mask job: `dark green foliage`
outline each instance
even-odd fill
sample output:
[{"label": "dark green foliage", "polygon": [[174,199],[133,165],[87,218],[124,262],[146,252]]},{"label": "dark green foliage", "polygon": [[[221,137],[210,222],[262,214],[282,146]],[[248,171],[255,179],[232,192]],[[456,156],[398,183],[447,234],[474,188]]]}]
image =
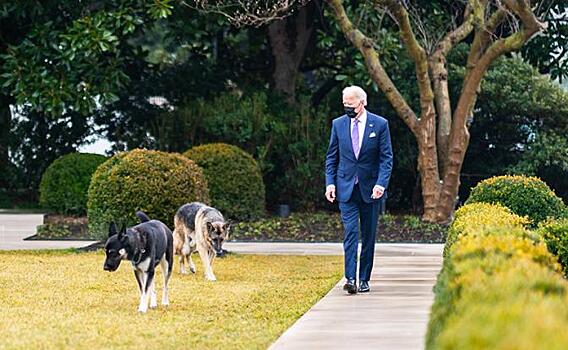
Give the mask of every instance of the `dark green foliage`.
[{"label": "dark green foliage", "polygon": [[209,202],[209,193],[206,180],[201,169],[194,162],[179,154],[137,149],[132,151],[118,154],[108,160],[99,167],[93,176],[88,194],[88,208],[89,232],[91,236],[103,239],[108,232],[108,226],[111,221],[121,224],[131,225],[137,222],[135,212],[142,209],[150,218],[160,220],[173,229],[173,218],[178,208],[185,203],[195,201]]},{"label": "dark green foliage", "polygon": [[565,219],[553,220],[542,223],[537,231],[544,237],[549,250],[558,257],[558,262],[562,265],[565,275],[568,275],[568,218],[563,218]]},{"label": "dark green foliage", "polygon": [[218,143],[219,144],[208,144],[194,147],[183,154],[203,168],[209,187],[212,205],[223,213],[226,217],[241,220],[255,219],[263,216],[265,208],[265,189],[259,166],[252,156],[236,146]]},{"label": "dark green foliage", "polygon": [[100,164],[106,160],[106,157],[96,154],[72,153],[63,156],[55,160],[47,169],[43,175],[40,185],[40,204],[44,207],[49,209],[57,213],[66,214],[82,215],[86,214],[87,204],[87,193],[92,175]]},{"label": "dark green foliage", "polygon": [[566,207],[560,198],[541,180],[535,177],[515,176],[498,176],[482,181],[473,189],[469,198],[466,203],[474,203],[478,202],[491,203],[497,203],[509,208],[516,214],[520,216],[527,216],[531,221],[532,227],[536,227],[536,225],[549,217],[558,217],[564,215]]}]

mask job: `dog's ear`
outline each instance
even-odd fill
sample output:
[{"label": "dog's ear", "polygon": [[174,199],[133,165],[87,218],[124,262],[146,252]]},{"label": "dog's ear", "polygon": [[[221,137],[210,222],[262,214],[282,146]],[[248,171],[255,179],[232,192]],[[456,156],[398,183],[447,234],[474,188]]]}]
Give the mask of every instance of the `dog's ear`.
[{"label": "dog's ear", "polygon": [[117,234],[117,228],[115,223],[113,222],[111,222],[109,226],[109,230],[108,235],[109,239],[112,236]]},{"label": "dog's ear", "polygon": [[118,234],[119,239],[120,239],[125,236],[126,230],[126,225],[124,224],[122,224],[120,231]]},{"label": "dog's ear", "polygon": [[224,239],[227,240],[229,239],[229,235],[231,226],[232,226],[232,223],[233,222],[229,221],[224,224],[224,229],[225,235]]}]

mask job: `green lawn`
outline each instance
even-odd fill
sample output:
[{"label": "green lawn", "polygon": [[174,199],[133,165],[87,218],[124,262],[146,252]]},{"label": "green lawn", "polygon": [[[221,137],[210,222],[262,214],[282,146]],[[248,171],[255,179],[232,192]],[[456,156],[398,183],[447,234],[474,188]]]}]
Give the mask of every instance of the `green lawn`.
[{"label": "green lawn", "polygon": [[342,261],[340,256],[279,256],[231,255],[215,261],[216,282],[208,282],[204,280],[198,256],[194,258],[199,272],[194,275],[180,275],[177,263],[170,284],[170,305],[167,309],[161,306],[161,271],[157,273],[158,308],[143,315],[137,313],[139,298],[136,282],[129,262],[123,262],[118,271],[113,273],[103,272],[104,253],[44,252],[0,252],[0,348],[155,348],[226,348],[265,349],[331,288],[341,277]]}]

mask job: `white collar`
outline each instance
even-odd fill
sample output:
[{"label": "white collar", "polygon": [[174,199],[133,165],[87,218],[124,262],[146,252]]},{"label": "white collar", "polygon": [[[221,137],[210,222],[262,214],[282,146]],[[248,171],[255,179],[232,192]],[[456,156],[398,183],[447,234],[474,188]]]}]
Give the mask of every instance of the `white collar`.
[{"label": "white collar", "polygon": [[[367,118],[367,113],[366,109],[364,109],[362,114],[358,117],[359,122],[363,124],[360,125],[365,125]],[[351,120],[351,124],[353,124],[353,120]]]}]

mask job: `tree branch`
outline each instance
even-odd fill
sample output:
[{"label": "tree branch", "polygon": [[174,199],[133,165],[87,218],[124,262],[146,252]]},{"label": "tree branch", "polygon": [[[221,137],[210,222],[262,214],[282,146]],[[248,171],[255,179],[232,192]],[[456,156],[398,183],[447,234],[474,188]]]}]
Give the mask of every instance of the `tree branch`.
[{"label": "tree branch", "polygon": [[374,49],[372,41],[359,30],[355,28],[346,13],[341,0],[327,0],[334,10],[334,14],[343,32],[349,41],[362,53],[369,72],[375,82],[383,92],[397,113],[415,135],[418,135],[419,130],[418,120],[415,113],[409,106],[404,98],[393,83],[381,64],[378,52]]}]

